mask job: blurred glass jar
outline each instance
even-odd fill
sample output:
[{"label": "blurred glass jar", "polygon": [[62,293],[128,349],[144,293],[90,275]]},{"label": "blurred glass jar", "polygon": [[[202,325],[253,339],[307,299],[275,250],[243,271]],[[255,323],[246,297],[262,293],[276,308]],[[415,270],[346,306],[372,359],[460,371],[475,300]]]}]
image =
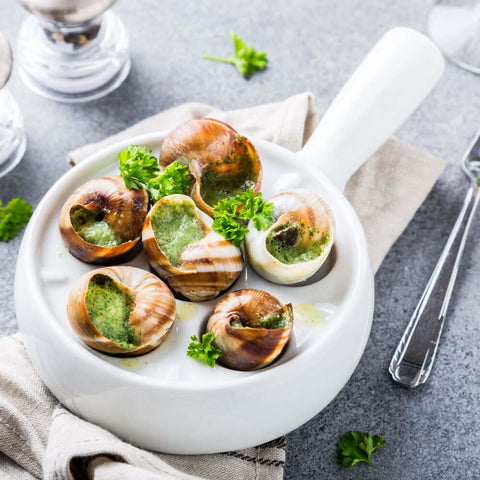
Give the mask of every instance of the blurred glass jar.
[{"label": "blurred glass jar", "polygon": [[23,22],[19,37],[19,60],[23,79],[30,88],[42,96],[63,102],[83,102],[102,97],[120,86],[128,74],[130,67],[130,58],[128,50],[128,35],[120,19],[112,12],[107,10],[116,0],[18,0],[22,5],[33,14]]},{"label": "blurred glass jar", "polygon": [[23,118],[20,110],[12,95],[4,87],[10,76],[13,60],[9,44],[4,35],[0,33],[0,177],[4,176],[14,168],[19,163],[23,156],[26,148],[26,136],[23,127]]},{"label": "blurred glass jar", "polygon": [[73,23],[77,24],[87,22],[97,17],[107,10],[110,6],[114,4],[116,0],[18,0],[22,5],[33,14],[46,20],[54,22]]}]

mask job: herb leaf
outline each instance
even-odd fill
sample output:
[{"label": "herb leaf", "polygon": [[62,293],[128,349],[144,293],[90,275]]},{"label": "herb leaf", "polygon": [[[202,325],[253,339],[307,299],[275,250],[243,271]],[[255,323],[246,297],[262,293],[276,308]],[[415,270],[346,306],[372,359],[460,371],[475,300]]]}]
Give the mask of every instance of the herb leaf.
[{"label": "herb leaf", "polygon": [[130,189],[145,189],[149,194],[151,203],[154,203],[164,196],[175,194],[186,194],[192,185],[192,179],[189,173],[188,166],[182,165],[179,161],[175,161],[171,164],[161,173],[157,158],[151,155],[151,151],[141,146],[131,145],[126,149],[118,154],[120,172],[124,179],[126,187]]},{"label": "herb leaf", "polygon": [[248,190],[233,197],[229,197],[222,200],[217,203],[214,208],[214,220],[211,228],[238,247],[240,246],[249,231],[247,227],[249,220],[252,220],[255,226],[259,230],[264,230],[270,226],[273,222],[273,204],[264,200],[261,193],[255,194],[252,189]]},{"label": "herb leaf", "polygon": [[145,188],[151,179],[157,176],[160,172],[157,158],[151,155],[151,151],[141,146],[131,145],[126,149],[118,154],[120,172],[124,179],[126,187],[130,189],[136,189]]},{"label": "herb leaf", "polygon": [[215,336],[212,332],[208,332],[203,334],[201,343],[195,335],[191,336],[192,342],[188,345],[187,355],[192,358],[200,361],[213,368],[216,362],[216,360],[224,353],[216,348],[212,344],[215,338]]},{"label": "herb leaf", "polygon": [[258,71],[266,68],[268,60],[265,52],[259,51],[258,52],[251,46],[247,46],[244,41],[233,32],[231,32],[230,36],[233,42],[235,51],[234,56],[225,58],[207,55],[204,55],[203,58],[211,60],[234,64],[242,76],[246,77],[251,75]]},{"label": "herb leaf", "polygon": [[24,227],[28,223],[33,211],[32,206],[27,202],[21,198],[14,198],[3,208],[0,200],[0,241],[6,241],[15,237],[20,229]]},{"label": "herb leaf", "polygon": [[177,159],[165,169],[159,176],[152,179],[148,182],[147,190],[150,194],[151,199],[153,204],[161,198],[168,195],[177,194],[186,194],[192,185],[192,180],[190,176],[188,166],[182,165]]},{"label": "herb leaf", "polygon": [[376,448],[386,443],[384,438],[382,436],[376,435],[372,437],[367,433],[363,433],[356,431],[350,431],[341,437],[340,441],[337,444],[337,459],[339,464],[347,468],[351,467],[357,463],[364,462],[373,467],[371,460],[371,455]]}]

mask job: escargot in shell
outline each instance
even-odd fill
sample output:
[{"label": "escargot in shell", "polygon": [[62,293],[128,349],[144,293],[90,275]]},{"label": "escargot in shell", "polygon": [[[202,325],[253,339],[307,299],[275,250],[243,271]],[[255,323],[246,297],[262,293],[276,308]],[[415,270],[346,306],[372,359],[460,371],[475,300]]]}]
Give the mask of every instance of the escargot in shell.
[{"label": "escargot in shell", "polygon": [[93,348],[105,353],[123,356],[133,356],[145,353],[155,348],[165,339],[171,328],[175,317],[176,307],[174,296],[164,282],[154,275],[139,268],[126,266],[99,268],[86,273],[75,283],[70,292],[67,303],[67,314],[71,327],[80,339]]},{"label": "escargot in shell", "polygon": [[151,266],[166,281],[172,289],[193,301],[201,301],[214,298],[223,290],[231,286],[243,270],[243,258],[240,250],[210,228],[212,220],[197,208],[192,198],[185,195],[176,194],[161,198],[152,208],[146,218],[142,235],[143,246]]},{"label": "escargot in shell", "polygon": [[274,205],[274,222],[267,230],[261,231],[256,229],[253,222],[249,222],[249,232],[245,239],[247,252],[250,262],[257,272],[268,280],[281,284],[292,284],[305,280],[311,276],[319,269],[326,259],[333,245],[335,238],[335,220],[331,210],[323,199],[313,191],[302,189],[297,189],[291,191],[279,193],[270,200]]},{"label": "escargot in shell", "polygon": [[238,370],[256,370],[267,366],[280,356],[292,334],[293,322],[292,304],[283,305],[272,295],[262,290],[250,289],[245,289],[230,293],[217,303],[208,321],[206,329],[215,335],[214,343],[224,354],[217,360],[224,366]]},{"label": "escargot in shell", "polygon": [[79,187],[67,200],[63,206],[60,214],[59,225],[61,235],[67,247],[72,254],[83,261],[96,264],[108,264],[126,260],[135,253],[134,249],[140,241],[143,223],[148,211],[148,195],[144,189],[135,190],[127,188],[122,177],[118,176],[108,176],[94,179]]},{"label": "escargot in shell", "polygon": [[171,131],[163,143],[160,154],[160,164],[163,169],[176,160],[184,164],[188,164],[190,172],[195,180],[191,194],[197,206],[208,215],[213,216],[213,208],[217,202],[223,199],[243,192],[250,188],[256,193],[260,190],[262,181],[262,169],[258,154],[254,147],[248,139],[238,134],[232,127],[221,121],[209,118],[203,118],[186,121]]}]

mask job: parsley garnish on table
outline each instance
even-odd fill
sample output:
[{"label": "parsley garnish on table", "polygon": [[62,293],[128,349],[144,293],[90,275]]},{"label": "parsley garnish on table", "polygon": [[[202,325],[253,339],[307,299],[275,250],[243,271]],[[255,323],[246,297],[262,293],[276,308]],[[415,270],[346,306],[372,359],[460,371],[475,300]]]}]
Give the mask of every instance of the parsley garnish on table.
[{"label": "parsley garnish on table", "polygon": [[33,211],[32,206],[27,202],[21,198],[14,198],[3,208],[0,200],[0,241],[6,241],[12,239],[17,235],[18,231],[24,227],[28,223]]},{"label": "parsley garnish on table", "polygon": [[337,444],[337,459],[339,464],[347,468],[349,468],[360,462],[364,462],[373,467],[371,460],[371,456],[374,450],[385,443],[384,437],[377,435],[371,436],[367,433],[363,433],[356,431],[350,431],[341,437],[340,441]]},{"label": "parsley garnish on table", "polygon": [[154,203],[165,196],[175,194],[186,194],[192,185],[192,180],[187,166],[183,165],[178,161],[175,161],[171,164],[161,173],[159,166],[158,159],[151,155],[151,151],[142,146],[130,145],[127,149],[118,154],[120,166],[120,172],[125,182],[126,187],[132,189],[144,189],[148,192],[151,202]]},{"label": "parsley garnish on table", "polygon": [[201,343],[195,335],[191,336],[191,342],[188,347],[187,355],[192,358],[200,361],[211,367],[214,367],[217,359],[223,354],[222,351],[214,347],[212,344],[216,336],[211,332],[206,332],[208,333],[203,334]]},{"label": "parsley garnish on table", "polygon": [[252,189],[248,190],[233,197],[226,198],[217,203],[214,208],[214,221],[211,228],[238,247],[240,246],[249,231],[247,226],[250,219],[257,230],[264,230],[270,226],[273,222],[273,204],[264,200],[261,193],[255,194]]},{"label": "parsley garnish on table", "polygon": [[254,47],[246,45],[244,41],[233,32],[231,32],[230,36],[233,42],[235,51],[233,56],[226,58],[208,55],[204,55],[203,58],[205,59],[227,63],[234,64],[242,76],[246,77],[251,75],[258,71],[266,68],[268,60],[265,52],[260,51],[256,51]]}]

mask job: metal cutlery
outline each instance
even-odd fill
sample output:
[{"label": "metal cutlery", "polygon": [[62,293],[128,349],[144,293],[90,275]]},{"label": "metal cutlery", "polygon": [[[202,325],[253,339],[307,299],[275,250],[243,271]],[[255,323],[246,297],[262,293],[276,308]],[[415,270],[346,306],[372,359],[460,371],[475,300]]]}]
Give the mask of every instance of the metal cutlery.
[{"label": "metal cutlery", "polygon": [[411,388],[415,387],[426,382],[433,366],[440,338],[446,318],[447,311],[470,226],[480,198],[479,190],[480,178],[480,130],[463,157],[462,167],[471,181],[471,185],[467,193],[461,210],[440,257],[392,358],[389,369],[392,378],[398,383]]}]

